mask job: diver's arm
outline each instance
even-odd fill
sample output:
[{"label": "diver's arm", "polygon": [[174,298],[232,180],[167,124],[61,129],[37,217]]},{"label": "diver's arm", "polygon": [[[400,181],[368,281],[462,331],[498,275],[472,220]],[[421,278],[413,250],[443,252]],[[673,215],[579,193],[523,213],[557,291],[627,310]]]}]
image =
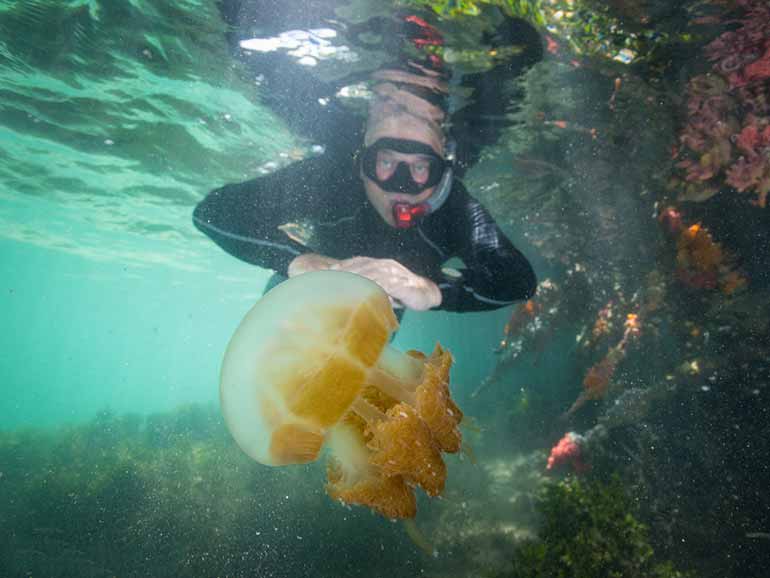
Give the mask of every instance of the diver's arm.
[{"label": "diver's arm", "polygon": [[459,278],[446,280],[439,283],[442,293],[442,309],[453,311],[478,311],[495,309],[509,305],[517,301],[531,298],[535,293],[537,282],[533,269],[524,255],[515,248],[481,204],[466,193],[458,209],[460,222],[454,237],[455,245],[451,253],[460,258],[465,265]]},{"label": "diver's arm", "polygon": [[284,182],[292,178],[300,178],[295,173],[303,170],[299,163],[281,171],[243,183],[230,184],[214,190],[196,206],[193,215],[194,225],[228,253],[242,260],[287,275],[288,266],[297,256],[310,252],[307,248],[293,240],[278,227],[284,223],[300,221],[302,216],[296,212],[314,204],[307,199],[299,202],[288,193]]}]

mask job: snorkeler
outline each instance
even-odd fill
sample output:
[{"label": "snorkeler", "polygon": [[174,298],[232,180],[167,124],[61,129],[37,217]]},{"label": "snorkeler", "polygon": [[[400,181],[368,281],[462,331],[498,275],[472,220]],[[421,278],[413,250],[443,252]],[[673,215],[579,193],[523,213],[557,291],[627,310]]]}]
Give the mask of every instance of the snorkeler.
[{"label": "snorkeler", "polygon": [[[317,118],[309,119],[310,133],[329,131],[324,136],[338,141],[325,146],[324,153],[295,163],[266,176],[213,190],[194,210],[194,224],[229,253],[245,261],[273,270],[282,278],[318,270],[338,270],[356,273],[377,282],[395,303],[414,310],[478,311],[502,307],[532,296],[536,286],[535,274],[526,258],[510,242],[481,204],[469,194],[457,176],[477,157],[478,152],[462,140],[484,144],[490,140],[482,121],[475,121],[468,109],[452,118],[452,133],[447,130],[449,118],[447,108],[449,76],[438,51],[425,49],[443,43],[437,30],[419,17],[399,17],[409,47],[423,51],[419,62],[412,54],[370,75],[373,86],[364,135],[352,128],[343,135],[333,128],[351,128],[351,121],[330,124],[332,107],[326,101]],[[500,79],[493,75],[478,84],[480,102],[499,86]],[[455,257],[462,262],[461,268],[445,268],[446,262]],[[522,68],[522,59],[514,66],[506,64],[508,76]],[[282,91],[277,98],[288,97]]]}]

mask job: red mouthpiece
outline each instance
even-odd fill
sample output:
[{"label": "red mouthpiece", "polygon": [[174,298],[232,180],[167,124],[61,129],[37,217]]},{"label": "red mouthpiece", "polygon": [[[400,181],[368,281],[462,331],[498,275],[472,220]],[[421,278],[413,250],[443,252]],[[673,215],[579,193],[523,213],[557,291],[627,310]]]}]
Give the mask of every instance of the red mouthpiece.
[{"label": "red mouthpiece", "polygon": [[428,211],[426,204],[412,205],[408,203],[395,203],[393,207],[393,213],[396,225],[399,228],[408,228],[414,225],[418,218],[424,216]]}]

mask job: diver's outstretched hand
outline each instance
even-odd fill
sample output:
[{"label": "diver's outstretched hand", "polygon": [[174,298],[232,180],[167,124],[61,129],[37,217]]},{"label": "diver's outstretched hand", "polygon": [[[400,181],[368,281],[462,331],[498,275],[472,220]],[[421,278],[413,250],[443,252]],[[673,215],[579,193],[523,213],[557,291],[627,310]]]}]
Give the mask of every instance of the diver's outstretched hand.
[{"label": "diver's outstretched hand", "polygon": [[314,270],[335,270],[351,272],[367,278],[375,282],[383,288],[393,301],[413,310],[426,310],[440,305],[442,299],[441,292],[437,285],[430,280],[414,273],[400,263],[392,259],[379,259],[367,257],[355,257],[343,260],[337,260],[314,254],[307,254],[296,258],[289,267],[289,276],[294,276],[298,274]]},{"label": "diver's outstretched hand", "polygon": [[352,272],[367,278],[375,282],[385,290],[391,298],[401,303],[408,308],[416,310],[425,310],[441,305],[441,292],[437,285],[430,280],[414,273],[398,262],[392,259],[378,259],[367,257],[355,257],[337,262],[331,269]]}]

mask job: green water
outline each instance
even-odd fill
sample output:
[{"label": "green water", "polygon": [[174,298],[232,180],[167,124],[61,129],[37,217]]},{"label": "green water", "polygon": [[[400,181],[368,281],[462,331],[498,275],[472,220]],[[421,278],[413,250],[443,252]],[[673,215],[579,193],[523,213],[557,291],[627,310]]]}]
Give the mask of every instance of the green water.
[{"label": "green water", "polygon": [[[492,1],[538,26],[551,53],[527,75],[500,87],[500,99],[509,99],[504,135],[463,179],[552,286],[540,288],[537,314],[531,324],[516,325],[516,307],[483,313],[406,312],[394,346],[430,352],[438,340],[455,356],[451,392],[470,419],[464,425],[465,451],[451,459],[444,499],[418,498],[418,526],[425,540],[409,536],[404,526],[327,499],[322,464],[266,469],[240,452],[223,424],[218,405],[219,366],[228,340],[273,273],[232,259],[192,226],[192,209],[213,187],[254,178],[309,154],[310,146],[264,105],[260,86],[231,53],[216,0],[0,0],[0,434],[0,578],[109,576],[548,577],[549,555],[562,563],[560,576],[679,577],[673,567],[711,578],[768,576],[768,406],[767,215],[726,185],[710,204],[681,202],[670,177],[679,175],[670,151],[686,122],[687,80],[712,66],[702,52],[749,2],[620,2]],[[748,287],[734,294],[682,284],[678,239],[667,235],[657,216],[671,202],[734,253]],[[340,22],[358,23],[399,9],[432,6],[441,16],[458,67],[472,69],[484,55],[480,31],[492,21],[487,3],[353,0],[335,5]],[[659,297],[642,323],[640,345],[631,345],[608,392],[567,416],[588,372],[623,334],[623,320]],[[593,436],[588,473],[567,469],[546,473],[547,452],[567,430]],[[615,332],[593,339],[597,318],[612,304]],[[495,355],[509,319],[514,327],[502,352]],[[386,57],[373,49],[363,70]],[[696,21],[713,16],[719,23],[711,29]],[[571,510],[561,527],[559,507]],[[426,539],[439,555],[424,553]],[[770,80],[756,88],[770,95]],[[569,485],[579,472],[584,485]]]},{"label": "green water", "polygon": [[[232,260],[199,234],[190,223],[193,205],[215,186],[252,177],[267,162],[285,163],[296,140],[260,103],[256,90],[236,75],[224,37],[225,28],[214,2],[23,2],[4,2],[0,8],[2,36],[0,143],[5,157],[0,165],[0,234],[2,238],[3,322],[1,371],[11,395],[0,407],[0,427],[37,426],[86,419],[102,408],[118,412],[152,412],[172,409],[181,403],[216,400],[218,367],[227,339],[245,311],[260,295],[270,273]],[[444,316],[432,315],[406,323],[398,344],[423,349],[435,340],[434,322],[450,342],[453,333]],[[462,323],[483,330],[499,327],[501,316],[465,316]],[[475,383],[493,360],[485,346],[483,359],[467,375]]]},{"label": "green water", "polygon": [[[104,237],[103,244],[120,237],[133,244],[135,253],[161,263],[129,264],[105,256],[89,258],[74,248],[71,252],[8,240],[2,242],[2,316],[7,329],[0,337],[0,346],[5,353],[0,362],[7,393],[0,412],[3,430],[29,426],[46,426],[88,419],[101,410],[142,413],[168,411],[183,404],[215,401],[218,396],[218,372],[225,345],[243,316],[260,295],[271,273],[237,262],[206,243],[200,242],[200,258],[209,260],[205,269],[190,271],[164,262],[173,258],[162,244],[129,233]],[[468,351],[468,362],[462,364],[457,383],[477,383],[495,362],[489,346],[474,348],[474,344],[488,342],[488,336],[496,334],[506,315],[456,315],[435,313],[420,315],[409,313],[395,343],[400,349],[429,349],[438,335],[454,351]],[[184,222],[176,225],[193,237],[192,225]]]},{"label": "green water", "polygon": [[[248,469],[232,478],[236,486],[216,482],[208,491],[227,502],[249,495],[255,509],[247,527],[230,520],[229,545],[211,548],[252,548],[243,565],[206,566],[207,553],[163,542],[173,512],[202,509],[188,498],[176,503],[179,484],[196,484],[164,456],[165,437],[146,439],[138,431],[111,421],[172,414],[199,406],[206,413],[217,406],[219,369],[225,346],[241,318],[260,295],[271,274],[227,256],[192,227],[191,209],[211,188],[249,178],[264,169],[265,162],[286,163],[297,141],[261,103],[254,85],[243,80],[231,58],[215,2],[0,2],[0,430],[5,435],[0,463],[5,533],[0,574],[4,576],[205,575],[210,571],[241,575],[308,576],[313,566],[340,575],[361,575],[371,548],[379,549],[384,540],[408,562],[408,573],[422,563],[405,534],[365,512],[350,513],[322,496],[322,468],[305,468],[286,477],[282,472],[259,470],[238,451],[219,421],[206,441],[218,440],[208,450],[222,453],[227,472],[234,466]],[[491,339],[507,315],[407,314],[396,347],[430,350],[437,339],[468,358],[457,374],[458,383],[477,384],[494,364]],[[141,498],[108,474],[103,485],[98,471],[111,471],[118,455],[151,456],[170,490]],[[134,524],[104,502],[104,491],[134,510]],[[104,521],[93,526],[87,513],[108,508],[113,530]],[[54,448],[87,439],[85,453]],[[318,541],[339,542],[331,565],[329,548],[319,551]],[[211,519],[202,524],[211,530],[224,522]],[[124,541],[139,531],[148,541]],[[109,553],[105,541],[121,543]]]},{"label": "green water", "polygon": [[[255,297],[265,274],[249,271],[256,280],[250,288],[239,283],[235,265],[212,250],[190,226],[190,209],[212,183],[235,177],[290,145],[286,132],[265,136],[271,119],[242,85],[228,81],[227,67],[217,66],[214,59],[225,56],[225,47],[216,41],[224,31],[213,4],[6,2],[2,4],[2,119],[0,134],[4,158],[0,168],[2,187],[3,302],[4,334],[2,372],[14,393],[2,409],[2,427],[46,425],[90,417],[97,409],[143,412],[170,408],[181,402],[213,399],[212,386],[200,377],[215,375],[216,359],[228,329],[214,319],[225,319],[222,304]],[[247,154],[247,142],[257,139],[265,144]],[[205,312],[214,303],[220,304],[212,319]],[[210,356],[200,355],[200,347],[215,347]],[[204,368],[190,362],[208,358]]]}]

